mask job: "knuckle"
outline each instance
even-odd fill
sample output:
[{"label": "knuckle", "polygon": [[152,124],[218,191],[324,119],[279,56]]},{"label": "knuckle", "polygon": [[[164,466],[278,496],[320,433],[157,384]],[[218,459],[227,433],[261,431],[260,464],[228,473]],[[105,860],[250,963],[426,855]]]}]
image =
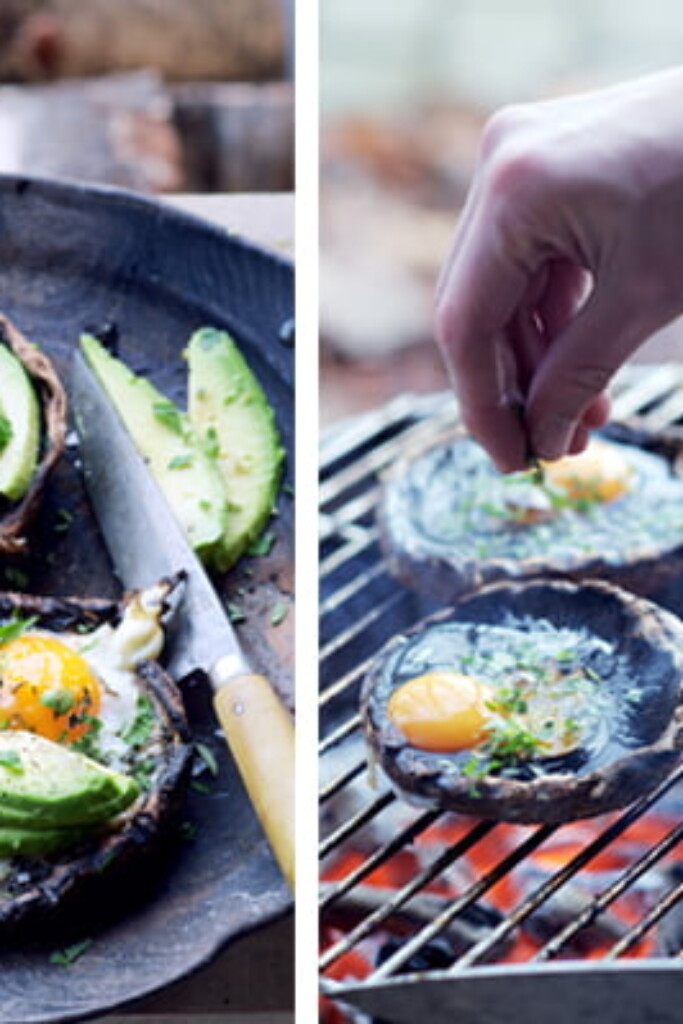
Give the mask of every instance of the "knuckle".
[{"label": "knuckle", "polygon": [[505,142],[516,135],[528,121],[527,108],[521,104],[511,104],[501,108],[491,115],[486,122],[482,131],[481,146],[481,154],[484,159],[490,159]]},{"label": "knuckle", "polygon": [[552,165],[550,158],[540,149],[535,147],[528,139],[516,139],[511,141],[501,148],[489,165],[488,174],[488,183],[491,196],[510,198],[536,203],[542,200],[553,180]]}]

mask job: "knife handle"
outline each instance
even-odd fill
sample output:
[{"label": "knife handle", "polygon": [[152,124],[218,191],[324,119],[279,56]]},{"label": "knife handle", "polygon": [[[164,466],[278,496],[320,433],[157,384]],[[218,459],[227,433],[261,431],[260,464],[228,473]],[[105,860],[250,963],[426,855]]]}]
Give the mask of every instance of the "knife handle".
[{"label": "knife handle", "polygon": [[294,727],[293,720],[266,678],[257,674],[240,674],[223,681],[214,677],[214,685],[218,686],[214,698],[215,709],[231,751],[254,808],[285,878],[293,892],[295,881],[295,850],[294,784],[295,766]]}]

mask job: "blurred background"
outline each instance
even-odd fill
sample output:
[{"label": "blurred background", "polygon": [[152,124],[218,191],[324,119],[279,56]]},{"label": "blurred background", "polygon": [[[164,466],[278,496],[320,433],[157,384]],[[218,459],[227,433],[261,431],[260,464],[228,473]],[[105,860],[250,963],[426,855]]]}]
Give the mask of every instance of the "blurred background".
[{"label": "blurred background", "polygon": [[56,176],[80,181],[121,186],[149,194],[237,192],[288,192],[293,188],[293,0],[92,0],[0,0],[0,171]]},{"label": "blurred background", "polygon": [[[446,255],[471,176],[481,129],[489,113],[506,103],[539,99],[607,84],[670,66],[683,60],[683,8],[673,0],[641,0],[628,4],[609,0],[443,0],[343,0],[320,0],[321,38],[321,418],[323,426],[383,402],[399,391],[436,391],[447,386],[431,337],[431,304],[437,274]],[[640,350],[640,359],[683,357],[679,324]]]}]

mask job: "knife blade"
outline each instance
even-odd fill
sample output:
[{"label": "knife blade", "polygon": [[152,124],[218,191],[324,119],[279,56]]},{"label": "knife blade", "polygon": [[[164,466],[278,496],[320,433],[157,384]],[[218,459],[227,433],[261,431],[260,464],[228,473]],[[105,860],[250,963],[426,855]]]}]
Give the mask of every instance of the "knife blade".
[{"label": "knife blade", "polygon": [[267,679],[251,671],[222,603],[109,396],[78,350],[72,360],[70,396],[77,432],[85,482],[104,539],[116,571],[125,589],[138,589],[181,571],[185,574],[182,614],[177,618],[168,670],[178,679],[197,668],[206,672],[214,689],[214,708],[252,803],[287,882],[294,889],[294,723]]}]

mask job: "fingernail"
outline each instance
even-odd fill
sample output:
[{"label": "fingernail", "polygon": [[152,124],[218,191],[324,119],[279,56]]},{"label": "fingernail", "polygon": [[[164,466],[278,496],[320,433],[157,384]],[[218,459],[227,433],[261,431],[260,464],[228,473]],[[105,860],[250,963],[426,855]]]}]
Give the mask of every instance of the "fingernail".
[{"label": "fingernail", "polygon": [[533,453],[536,457],[546,461],[555,461],[567,453],[575,430],[575,422],[554,417],[539,425],[533,432],[531,440]]}]

